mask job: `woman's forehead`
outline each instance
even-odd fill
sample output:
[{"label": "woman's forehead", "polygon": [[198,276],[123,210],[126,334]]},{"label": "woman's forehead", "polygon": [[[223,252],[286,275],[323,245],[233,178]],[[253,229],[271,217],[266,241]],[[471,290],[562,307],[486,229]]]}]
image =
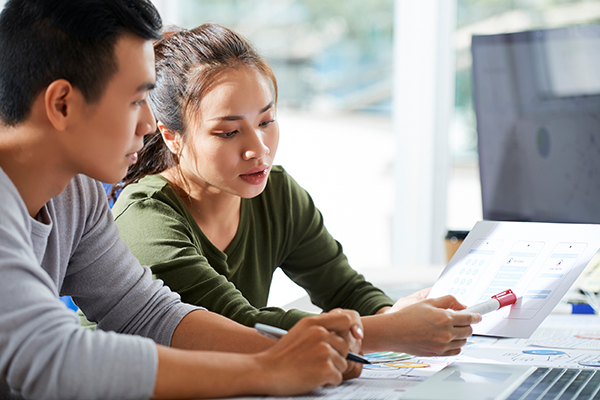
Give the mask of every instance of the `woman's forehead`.
[{"label": "woman's forehead", "polygon": [[269,78],[260,73],[260,72],[250,68],[232,69],[224,71],[213,81],[209,89],[199,101],[197,111],[202,114],[202,120],[206,122],[213,120],[235,119],[238,117],[258,112],[273,102],[273,91]]}]

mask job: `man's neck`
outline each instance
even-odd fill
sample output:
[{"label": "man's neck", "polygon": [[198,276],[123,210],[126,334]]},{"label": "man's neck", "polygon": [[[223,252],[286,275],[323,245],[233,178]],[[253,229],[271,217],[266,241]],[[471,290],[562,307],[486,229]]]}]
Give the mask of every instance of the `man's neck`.
[{"label": "man's neck", "polygon": [[35,217],[43,206],[53,197],[61,193],[66,187],[74,175],[63,164],[60,153],[53,145],[51,136],[42,130],[25,124],[14,128],[0,127],[0,166],[11,180],[19,192],[31,216]]}]

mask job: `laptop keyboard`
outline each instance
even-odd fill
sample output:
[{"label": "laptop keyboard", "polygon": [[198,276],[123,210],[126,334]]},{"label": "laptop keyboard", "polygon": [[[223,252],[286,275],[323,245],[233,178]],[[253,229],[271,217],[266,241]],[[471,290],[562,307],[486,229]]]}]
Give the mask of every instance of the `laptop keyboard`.
[{"label": "laptop keyboard", "polygon": [[600,400],[600,371],[587,369],[567,368],[543,368],[539,367],[506,399],[510,400],[565,400],[574,399],[581,400],[585,399],[590,400]]}]

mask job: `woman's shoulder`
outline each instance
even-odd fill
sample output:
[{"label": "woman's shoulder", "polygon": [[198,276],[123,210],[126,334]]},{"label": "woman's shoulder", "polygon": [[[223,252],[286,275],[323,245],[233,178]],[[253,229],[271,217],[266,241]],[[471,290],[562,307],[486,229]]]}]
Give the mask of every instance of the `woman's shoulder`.
[{"label": "woman's shoulder", "polygon": [[273,165],[271,169],[267,186],[265,189],[265,193],[274,192],[288,191],[292,188],[298,186],[296,182],[286,170],[280,165]]},{"label": "woman's shoulder", "polygon": [[117,201],[122,199],[137,200],[137,199],[153,197],[156,193],[164,191],[167,186],[169,186],[169,182],[161,175],[157,174],[155,175],[149,175],[142,178],[138,182],[127,185],[119,195]]},{"label": "woman's shoulder", "polygon": [[273,165],[270,172],[271,176],[281,176],[288,175],[283,166],[279,165]]},{"label": "woman's shoulder", "polygon": [[275,196],[278,202],[287,198],[291,201],[298,201],[300,198],[304,202],[309,195],[287,171],[280,165],[274,165],[271,170],[268,183],[262,195],[269,196]]},{"label": "woman's shoulder", "polygon": [[138,182],[127,185],[119,194],[117,199],[112,209],[114,216],[119,215],[127,209],[133,204],[137,203],[146,202],[150,200],[155,200],[165,202],[174,201],[168,193],[171,192],[169,183],[163,176],[156,174],[158,175],[149,175],[139,180]]}]

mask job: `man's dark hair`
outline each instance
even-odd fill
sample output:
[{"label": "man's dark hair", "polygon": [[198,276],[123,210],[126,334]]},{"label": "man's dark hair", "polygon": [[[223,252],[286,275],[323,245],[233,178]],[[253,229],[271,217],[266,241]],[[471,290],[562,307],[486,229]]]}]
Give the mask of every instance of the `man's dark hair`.
[{"label": "man's dark hair", "polygon": [[4,125],[16,126],[28,118],[34,100],[49,84],[58,79],[66,79],[81,92],[88,103],[92,103],[100,99],[108,81],[119,70],[114,48],[117,41],[123,34],[130,33],[147,40],[159,39],[162,22],[157,10],[149,0],[9,0],[0,14],[0,119]]}]

